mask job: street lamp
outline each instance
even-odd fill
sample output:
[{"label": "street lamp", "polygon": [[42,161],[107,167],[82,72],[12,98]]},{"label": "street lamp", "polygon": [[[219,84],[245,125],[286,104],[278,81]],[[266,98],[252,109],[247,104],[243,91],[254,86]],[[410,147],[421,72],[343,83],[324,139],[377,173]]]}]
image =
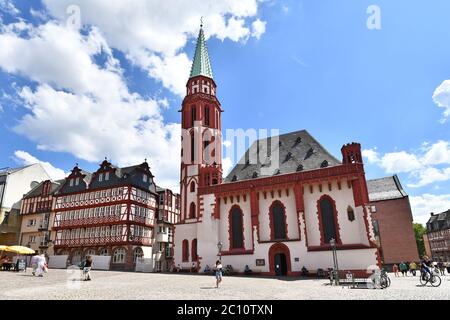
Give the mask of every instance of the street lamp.
[{"label": "street lamp", "polygon": [[334,273],[335,284],[338,285],[339,285],[339,280],[338,267],[338,263],[336,245],[336,241],[333,237],[329,242],[332,248],[333,255]]},{"label": "street lamp", "polygon": [[223,246],[222,242],[219,241],[217,245],[218,251],[218,255],[220,261],[222,259],[220,259],[221,257],[221,251]]}]

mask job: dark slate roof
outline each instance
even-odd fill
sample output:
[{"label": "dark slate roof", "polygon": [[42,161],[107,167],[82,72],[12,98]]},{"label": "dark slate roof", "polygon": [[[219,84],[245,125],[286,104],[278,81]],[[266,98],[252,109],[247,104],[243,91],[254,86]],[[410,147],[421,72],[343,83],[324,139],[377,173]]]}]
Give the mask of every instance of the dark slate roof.
[{"label": "dark slate roof", "polygon": [[[25,198],[30,198],[39,196],[42,194],[43,186],[45,181],[44,181],[40,183],[36,186],[36,187],[29,191],[24,197]],[[53,182],[52,183],[52,187],[50,193],[51,194],[52,194],[61,188],[61,187],[65,181],[65,179],[61,180],[60,180]]]},{"label": "dark slate roof", "polygon": [[377,201],[397,199],[403,198],[407,196],[406,192],[403,189],[397,175],[367,181],[367,184],[369,196],[369,201]]},{"label": "dark slate roof", "polygon": [[427,230],[430,231],[436,231],[450,228],[450,209],[446,211],[439,214],[432,214],[430,218],[427,223]]},{"label": "dark slate roof", "polygon": [[[342,163],[332,155],[316,140],[305,130],[285,134],[278,136],[280,144],[275,146],[275,151],[279,151],[279,168],[264,175],[260,169],[270,167],[273,156],[273,152],[269,152],[269,157],[267,149],[271,150],[271,137],[255,141],[238,163],[226,178],[225,182],[239,181],[276,175],[318,169],[328,166],[336,166]],[[246,163],[250,159],[258,159],[258,151],[261,156],[262,161]]]}]

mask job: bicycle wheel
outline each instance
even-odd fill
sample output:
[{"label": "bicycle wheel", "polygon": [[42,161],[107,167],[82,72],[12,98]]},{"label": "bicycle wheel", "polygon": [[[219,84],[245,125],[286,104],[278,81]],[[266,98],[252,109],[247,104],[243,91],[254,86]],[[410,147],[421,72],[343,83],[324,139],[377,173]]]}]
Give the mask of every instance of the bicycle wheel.
[{"label": "bicycle wheel", "polygon": [[387,283],[387,287],[390,287],[391,283],[391,279],[387,276],[386,277]]},{"label": "bicycle wheel", "polygon": [[421,272],[420,277],[420,284],[424,286],[426,285],[428,281],[428,276],[430,275],[426,274],[422,274]]},{"label": "bicycle wheel", "polygon": [[388,281],[386,277],[385,276],[381,276],[383,277],[380,277],[380,286],[382,289],[386,289],[389,285],[388,286]]},{"label": "bicycle wheel", "polygon": [[439,276],[435,275],[431,278],[430,282],[433,287],[437,287],[440,286],[441,282],[441,278]]}]

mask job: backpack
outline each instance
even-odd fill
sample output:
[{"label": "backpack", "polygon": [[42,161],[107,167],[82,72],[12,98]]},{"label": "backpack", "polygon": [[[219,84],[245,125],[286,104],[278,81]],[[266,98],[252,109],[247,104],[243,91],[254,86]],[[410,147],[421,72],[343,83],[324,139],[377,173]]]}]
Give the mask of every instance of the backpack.
[{"label": "backpack", "polygon": [[85,260],[79,263],[79,267],[81,270],[84,269],[86,262]]}]

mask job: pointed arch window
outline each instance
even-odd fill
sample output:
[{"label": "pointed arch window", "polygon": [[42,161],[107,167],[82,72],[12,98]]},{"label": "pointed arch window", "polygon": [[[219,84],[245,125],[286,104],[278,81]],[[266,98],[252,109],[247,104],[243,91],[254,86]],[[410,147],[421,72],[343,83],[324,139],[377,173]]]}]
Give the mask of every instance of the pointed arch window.
[{"label": "pointed arch window", "polygon": [[230,241],[230,249],[244,249],[244,237],[243,216],[243,212],[239,206],[233,206],[229,214],[229,219]]},{"label": "pointed arch window", "polygon": [[197,239],[194,239],[192,242],[192,261],[197,261],[198,257],[197,252]]},{"label": "pointed arch window", "polygon": [[271,238],[273,240],[282,240],[287,239],[287,234],[286,213],[285,206],[279,201],[275,201],[270,208],[270,216]]},{"label": "pointed arch window", "polygon": [[206,126],[210,126],[210,110],[209,106],[205,106],[204,111],[204,125]]},{"label": "pointed arch window", "polygon": [[190,136],[191,140],[191,164],[194,164],[195,160],[195,143],[194,132],[191,132],[191,138]]},{"label": "pointed arch window", "polygon": [[196,205],[193,201],[190,205],[189,215],[189,219],[194,219],[196,216]]},{"label": "pointed arch window", "polygon": [[189,260],[189,242],[186,238],[182,243],[182,261],[184,262],[188,262]]},{"label": "pointed arch window", "polygon": [[195,183],[193,180],[190,185],[190,192],[195,192]]},{"label": "pointed arch window", "polygon": [[329,244],[331,239],[335,239],[337,243],[341,243],[338,228],[337,213],[334,201],[331,197],[325,195],[319,200],[318,205],[319,217],[319,221],[321,236],[321,244]]},{"label": "pointed arch window", "polygon": [[197,116],[197,111],[195,106],[193,106],[191,110],[191,126],[194,127]]}]

